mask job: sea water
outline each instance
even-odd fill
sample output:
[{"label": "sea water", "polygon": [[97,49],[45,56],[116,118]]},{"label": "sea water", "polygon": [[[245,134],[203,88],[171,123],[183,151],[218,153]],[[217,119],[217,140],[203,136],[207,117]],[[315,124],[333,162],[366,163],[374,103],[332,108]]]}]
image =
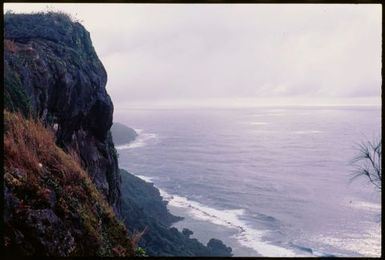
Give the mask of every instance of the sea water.
[{"label": "sea water", "polygon": [[114,114],[114,121],[125,124],[136,129],[139,135],[135,142],[117,147],[120,167],[146,180],[154,183],[168,203],[168,207],[173,214],[183,216],[184,220],[173,224],[178,229],[189,228],[195,233],[191,236],[205,243],[214,236],[233,248],[233,254],[239,256],[379,256],[381,251],[381,208],[380,193],[364,176],[352,180],[354,168],[350,162],[358,152],[358,143],[381,139],[381,107],[368,107],[265,107],[249,109],[205,109],[117,110]]}]

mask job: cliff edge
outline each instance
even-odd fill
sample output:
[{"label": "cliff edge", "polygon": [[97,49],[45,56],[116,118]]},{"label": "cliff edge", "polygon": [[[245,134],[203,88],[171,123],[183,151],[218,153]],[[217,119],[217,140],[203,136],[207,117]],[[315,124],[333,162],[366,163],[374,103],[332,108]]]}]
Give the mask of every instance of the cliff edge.
[{"label": "cliff edge", "polygon": [[5,108],[10,111],[22,111],[25,115],[31,114],[40,119],[47,125],[52,126],[55,130],[56,144],[65,150],[75,150],[80,156],[82,166],[88,173],[98,189],[105,197],[116,213],[120,213],[120,178],[116,153],[109,130],[112,124],[113,105],[105,87],[107,79],[107,74],[92,45],[89,32],[79,23],[70,19],[67,15],[59,13],[15,14],[9,13],[4,16],[4,100]]},{"label": "cliff edge", "polygon": [[140,245],[151,255],[196,256],[231,255],[231,248],[225,247],[221,241],[213,240],[206,246],[169,226],[180,218],[170,214],[155,187],[124,171],[124,194],[121,194],[121,177],[118,166],[117,155],[110,130],[112,124],[113,104],[105,89],[107,74],[92,45],[90,35],[81,24],[62,13],[8,14],[4,16],[4,164],[4,241],[7,256],[31,255],[58,256],[129,256],[146,254]]}]

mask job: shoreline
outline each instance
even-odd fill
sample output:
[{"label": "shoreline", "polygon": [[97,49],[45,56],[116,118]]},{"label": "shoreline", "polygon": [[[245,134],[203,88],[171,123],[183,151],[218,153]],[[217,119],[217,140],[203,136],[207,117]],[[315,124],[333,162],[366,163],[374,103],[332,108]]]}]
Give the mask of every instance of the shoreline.
[{"label": "shoreline", "polygon": [[[232,248],[234,256],[243,256],[247,257],[258,256],[275,256],[279,257],[290,256],[316,256],[307,250],[297,249],[299,250],[291,249],[273,244],[263,240],[264,231],[251,228],[238,217],[243,214],[243,210],[218,210],[180,196],[170,194],[156,186],[154,182],[155,178],[133,174],[137,177],[149,183],[151,183],[158,189],[163,200],[167,202],[167,208],[172,215],[184,218],[172,223],[170,227],[176,227],[180,232],[184,228],[190,229],[193,233],[192,238],[195,238],[203,244],[207,244],[208,240],[214,237],[219,239]],[[209,236],[207,233],[208,228],[211,231]],[[227,237],[222,236],[226,233]]]},{"label": "shoreline", "polygon": [[[231,121],[224,120],[215,113],[211,114],[155,114],[159,120],[149,126],[141,121],[140,127],[162,134],[158,143],[146,142],[147,147],[136,150],[117,151],[124,155],[125,165],[133,171],[154,178],[143,177],[149,182],[155,183],[164,188],[172,194],[180,194],[195,201],[185,200],[185,207],[174,207],[172,202],[167,203],[167,208],[173,215],[186,217],[183,221],[174,222],[172,226],[180,230],[187,228],[194,232],[192,236],[205,244],[209,235],[221,239],[233,248],[233,254],[238,255],[234,246],[223,239],[249,233],[249,244],[255,244],[259,253],[266,254],[258,249],[265,243],[283,247],[308,256],[377,256],[381,246],[369,247],[374,241],[380,242],[380,236],[373,237],[368,228],[374,217],[371,211],[379,211],[380,204],[349,203],[350,199],[354,202],[372,202],[370,190],[358,183],[346,183],[344,174],[348,168],[344,164],[352,151],[350,139],[359,138],[359,133],[354,129],[334,142],[337,146],[346,149],[345,158],[340,157],[328,165],[328,158],[339,150],[322,145],[331,133],[339,133],[346,115],[357,114],[357,120],[374,114],[365,110],[350,111],[338,110],[329,123],[331,128],[322,127],[309,111],[294,111],[274,109],[266,111],[262,110],[243,111],[239,113],[225,115],[231,117]],[[195,207],[197,201],[218,209],[247,209],[241,217],[243,229],[228,230],[227,226],[212,224],[214,218]],[[271,171],[268,164],[263,161],[269,156],[264,153],[257,157],[251,152],[259,152],[262,148],[271,153],[276,153],[274,149],[282,146],[283,150],[279,152],[277,159],[281,165],[270,172],[275,175],[264,175],[263,171]],[[222,120],[213,123],[213,130],[203,128],[204,138],[199,138],[198,133],[190,134],[189,129],[196,130],[191,119],[202,120],[208,118],[218,118]],[[298,141],[319,144],[320,149],[312,150],[301,158],[302,154],[293,161],[286,155],[299,152],[304,147],[292,145]],[[231,174],[237,166],[241,166],[239,175],[257,181],[246,185]],[[174,116],[180,118],[181,122],[176,129],[163,128],[163,122],[171,122]],[[321,196],[323,191],[340,192],[329,206],[329,200]],[[284,131],[275,127],[275,123],[284,118],[288,118],[284,123],[291,127]],[[247,120],[266,122],[268,126],[259,125],[255,126],[246,125]],[[331,113],[321,110],[313,112],[322,119],[327,118]],[[287,171],[292,177],[278,172],[284,164],[291,166]],[[233,180],[245,190],[225,186]],[[252,235],[248,232],[248,228],[260,230],[263,234]],[[314,167],[322,174],[303,175],[307,172],[311,172]],[[216,185],[215,174],[226,180]],[[306,176],[303,183],[298,184],[294,179]],[[304,125],[291,124],[301,121],[303,117],[307,120]],[[196,212],[208,221],[197,220]],[[222,157],[216,156],[219,150],[227,153]],[[337,180],[330,186],[329,177],[334,180],[337,175]],[[219,136],[225,138],[218,148]],[[287,192],[288,196],[281,199],[282,192]],[[281,134],[287,134],[290,138],[281,138]],[[308,163],[314,159],[318,162],[314,165]],[[228,175],[222,174],[223,170],[230,171]],[[232,135],[233,131],[239,131],[239,135]],[[249,143],[250,138],[255,138],[255,142]],[[242,151],[237,151],[234,147],[241,147]],[[269,198],[265,194],[271,196],[272,200],[270,206]],[[228,154],[231,161],[224,160]],[[271,136],[275,142],[268,141]],[[221,130],[215,130],[219,124]],[[231,194],[226,194],[227,190],[231,190]],[[294,169],[301,166],[300,171]],[[209,177],[205,177],[206,169]],[[334,171],[342,173],[334,175]],[[360,226],[353,225],[361,222]]]}]

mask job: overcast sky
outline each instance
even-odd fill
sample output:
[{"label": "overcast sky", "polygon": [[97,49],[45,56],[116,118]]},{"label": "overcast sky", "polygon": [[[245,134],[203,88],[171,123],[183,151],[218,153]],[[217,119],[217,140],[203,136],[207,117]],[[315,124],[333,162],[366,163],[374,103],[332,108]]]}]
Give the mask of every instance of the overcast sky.
[{"label": "overcast sky", "polygon": [[47,11],[47,5],[50,10],[62,10],[78,18],[90,33],[95,48],[108,73],[107,89],[112,98],[116,108],[155,105],[163,106],[174,105],[219,104],[233,106],[241,104],[338,103],[357,103],[380,104],[381,88],[381,5],[361,4],[357,5],[252,4],[75,4],[5,4],[4,9],[16,12]]}]

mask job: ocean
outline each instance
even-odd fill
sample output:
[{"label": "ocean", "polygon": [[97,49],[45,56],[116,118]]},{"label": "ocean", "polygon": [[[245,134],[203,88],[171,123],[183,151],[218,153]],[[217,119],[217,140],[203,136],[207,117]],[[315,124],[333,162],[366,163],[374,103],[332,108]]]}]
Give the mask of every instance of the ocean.
[{"label": "ocean", "polygon": [[187,227],[194,232],[193,236],[205,244],[211,238],[221,239],[225,244],[232,247],[234,256],[381,256],[381,194],[363,177],[351,180],[354,168],[350,162],[357,153],[359,143],[381,138],[381,106],[355,107],[266,107],[238,109],[147,109],[115,110],[114,120],[136,129],[139,134],[137,140],[130,144],[117,146],[120,167],[154,184],[159,189],[171,212],[185,219],[172,225],[181,230]]}]

